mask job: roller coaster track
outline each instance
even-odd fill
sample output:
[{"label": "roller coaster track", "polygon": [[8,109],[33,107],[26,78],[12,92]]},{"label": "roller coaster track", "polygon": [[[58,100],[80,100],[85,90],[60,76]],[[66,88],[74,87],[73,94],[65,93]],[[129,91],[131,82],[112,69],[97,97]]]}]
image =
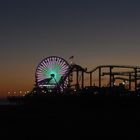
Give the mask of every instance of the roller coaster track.
[{"label": "roller coaster track", "polygon": [[[86,71],[88,70],[84,68],[79,65],[75,64],[72,65],[70,65],[70,67],[68,71],[64,76],[61,82],[60,80],[60,83],[62,83],[62,81],[66,80],[66,79],[70,74],[71,73],[75,71],[83,71],[83,72],[88,74],[93,73],[97,70],[101,68],[123,68],[130,69],[132,70],[131,71],[117,72],[113,72],[111,73],[112,75],[116,75],[129,76],[130,73],[132,76],[135,76],[135,69],[138,74],[140,71],[140,67],[138,66],[123,65],[102,65],[98,66],[93,69],[89,71]],[[107,75],[109,75],[110,73],[111,72],[104,72],[102,75],[102,76]],[[140,77],[140,75],[137,75],[137,77]],[[132,69],[134,70],[133,72]]]},{"label": "roller coaster track", "polygon": [[[85,69],[78,65],[75,65],[71,68],[75,68],[75,67],[84,72],[85,73],[90,74],[90,86],[92,86],[92,73],[93,73],[98,70],[99,70],[99,87],[101,87],[101,76],[108,75],[111,77],[109,79],[110,83],[110,87],[114,86],[113,85],[113,83],[112,79],[116,80],[117,79],[126,80],[124,81],[129,81],[130,85],[130,90],[131,88],[131,82],[134,82],[135,84],[135,90],[137,90],[138,80],[140,80],[140,68],[139,66],[123,65],[102,65],[98,66],[93,69],[89,71],[86,69]],[[119,72],[115,72],[112,70],[116,68],[123,69],[125,69],[125,71]],[[109,68],[109,72],[104,72],[103,73],[102,68]],[[115,77],[117,76],[122,76],[120,77]],[[128,76],[124,78],[123,76]]]},{"label": "roller coaster track", "polygon": [[[54,74],[51,74],[50,77],[47,78],[41,81],[38,80],[37,74],[35,75],[36,77],[36,87],[38,88],[43,87],[47,88],[49,87],[48,85],[52,86],[53,85],[52,89],[59,91],[68,91],[64,89],[72,88],[72,84],[73,86],[74,84],[76,91],[80,89],[85,89],[85,87],[91,87],[91,88],[95,87],[102,88],[104,82],[109,81],[109,89],[113,87],[114,87],[115,80],[119,79],[124,81],[128,81],[129,85],[129,90],[133,89],[134,86],[136,92],[137,91],[140,89],[140,86],[138,87],[140,80],[140,66],[124,65],[101,65],[97,66],[90,70],[88,70],[88,69],[76,64],[69,64],[62,59],[64,58],[56,57],[50,57],[52,58],[51,60],[49,56],[47,59],[49,61],[44,61],[44,60],[38,65],[41,66],[36,68],[40,70],[35,72],[39,74],[38,75],[39,77],[43,76],[40,73],[42,69],[42,67],[47,70],[48,65],[46,63],[50,62],[51,61],[53,66],[53,64],[61,65],[60,66],[60,68],[63,72],[63,74],[60,74],[60,72],[57,73],[61,78],[57,81]],[[104,79],[108,78],[107,79],[106,81],[101,77],[105,76]],[[51,82],[49,81],[53,80],[56,81],[51,83]],[[133,83],[131,87],[131,85],[132,81]],[[118,83],[118,82],[119,81],[115,82]],[[89,84],[89,86],[86,85]],[[116,83],[115,87],[117,85]],[[52,62],[54,61],[55,63]],[[43,78],[38,78],[41,79]],[[86,74],[86,78],[85,76]]]},{"label": "roller coaster track", "polygon": [[[140,67],[138,66],[123,65],[102,65],[98,66],[93,69],[89,71],[86,71],[88,70],[84,68],[79,65],[75,64],[71,65],[70,66],[70,67],[67,73],[65,74],[64,78],[68,77],[70,73],[71,73],[78,70],[81,71],[85,72],[86,73],[92,73],[99,69],[100,68],[124,68],[135,69],[139,69],[139,70],[136,71],[139,72],[140,72],[140,71]],[[132,73],[133,74],[136,72],[132,71],[129,71],[125,72],[116,72],[115,74],[115,72],[111,74],[120,75],[125,75],[126,73],[126,76],[129,76],[127,74]],[[102,73],[105,75],[110,74],[108,73]]]},{"label": "roller coaster track", "polygon": [[97,69],[102,68],[125,68],[136,69],[140,69],[140,67],[138,66],[122,65],[102,65],[98,66],[93,69],[89,71],[84,71],[87,73],[92,73],[96,71]]},{"label": "roller coaster track", "polygon": [[[126,81],[130,81],[129,80],[128,78],[120,77],[116,77],[113,79],[118,79]],[[134,82],[136,80],[134,78],[130,80]],[[139,78],[136,79],[139,80],[140,80],[140,76]]]},{"label": "roller coaster track", "polygon": [[[127,76],[132,75],[130,76],[135,76],[135,72],[133,71],[129,71],[131,72],[128,71],[126,72],[112,72],[112,75],[118,75]],[[104,72],[103,71],[102,76],[109,75],[111,74],[108,72]],[[140,72],[140,71],[136,71],[139,72]],[[136,75],[139,76],[140,76],[140,75]]]},{"label": "roller coaster track", "polygon": [[[93,69],[89,71],[85,68],[81,67],[81,66],[76,64],[72,64],[72,66],[71,64],[67,72],[63,75],[58,83],[58,85],[59,89],[63,89],[64,91],[64,81],[66,81],[69,77],[71,73],[75,72],[79,73],[78,72],[88,73],[86,74],[91,74],[95,72],[97,70],[99,70],[100,71],[99,78],[100,79],[99,82],[99,88],[101,85],[101,76],[108,75],[110,75],[110,84],[112,81],[111,77],[112,75],[115,76],[113,75],[118,76],[130,76],[130,75],[132,76],[131,81],[131,82],[135,82],[136,84],[134,85],[137,85],[137,82],[135,81],[140,80],[140,67],[138,66],[122,65],[102,65],[98,66]],[[101,73],[101,69],[104,68],[108,68],[112,70],[114,68],[121,68],[119,69],[123,68],[130,69],[130,71],[116,72],[111,71],[109,72],[103,72]],[[122,77],[114,77],[114,80],[119,79],[127,81],[130,81],[130,79],[125,77],[126,78]],[[111,87],[111,84],[110,85]]]}]

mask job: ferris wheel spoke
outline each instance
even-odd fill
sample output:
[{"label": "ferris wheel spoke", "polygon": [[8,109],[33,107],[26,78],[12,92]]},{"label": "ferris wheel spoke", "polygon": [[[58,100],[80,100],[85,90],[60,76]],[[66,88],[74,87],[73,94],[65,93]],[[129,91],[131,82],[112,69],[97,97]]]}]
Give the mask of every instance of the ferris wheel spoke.
[{"label": "ferris wheel spoke", "polygon": [[[56,56],[52,56],[48,57],[41,61],[38,66],[36,72],[36,82],[39,87],[41,82],[41,86],[47,82],[49,82],[49,88],[53,88],[59,86],[57,85],[60,81],[62,76],[65,76],[69,69],[69,64],[62,58]],[[66,88],[68,84],[68,78],[66,78],[68,77],[64,78],[63,85],[61,82],[61,86],[65,86],[63,87],[59,87],[62,89]]]}]

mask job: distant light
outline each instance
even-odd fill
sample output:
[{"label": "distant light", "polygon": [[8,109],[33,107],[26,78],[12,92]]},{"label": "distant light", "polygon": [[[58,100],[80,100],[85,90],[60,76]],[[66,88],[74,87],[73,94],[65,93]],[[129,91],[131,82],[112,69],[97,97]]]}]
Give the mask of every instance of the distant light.
[{"label": "distant light", "polygon": [[22,91],[18,92],[21,94],[22,94]]},{"label": "distant light", "polygon": [[94,93],[95,95],[98,94],[98,91],[95,91]]}]

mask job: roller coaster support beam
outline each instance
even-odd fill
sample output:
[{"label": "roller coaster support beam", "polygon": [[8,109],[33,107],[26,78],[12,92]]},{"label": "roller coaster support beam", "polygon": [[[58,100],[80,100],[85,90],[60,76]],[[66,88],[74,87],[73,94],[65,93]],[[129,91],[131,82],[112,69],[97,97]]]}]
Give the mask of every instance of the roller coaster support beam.
[{"label": "roller coaster support beam", "polygon": [[90,86],[92,86],[92,73],[90,73]]},{"label": "roller coaster support beam", "polygon": [[81,87],[83,90],[84,86],[84,71],[82,71],[82,83]]},{"label": "roller coaster support beam", "polygon": [[129,73],[129,90],[131,90],[131,73]]},{"label": "roller coaster support beam", "polygon": [[101,88],[101,67],[99,67],[99,88]]},{"label": "roller coaster support beam", "polygon": [[113,67],[109,67],[110,75],[110,89],[112,86],[112,71]]},{"label": "roller coaster support beam", "polygon": [[79,87],[79,70],[77,68],[76,73],[76,88],[78,91]]},{"label": "roller coaster support beam", "polygon": [[116,86],[114,85],[115,79],[114,75],[113,74],[112,77],[113,78],[112,81],[113,86]]},{"label": "roller coaster support beam", "polygon": [[134,78],[135,76],[135,91],[137,91],[137,68],[134,68],[135,74]]}]

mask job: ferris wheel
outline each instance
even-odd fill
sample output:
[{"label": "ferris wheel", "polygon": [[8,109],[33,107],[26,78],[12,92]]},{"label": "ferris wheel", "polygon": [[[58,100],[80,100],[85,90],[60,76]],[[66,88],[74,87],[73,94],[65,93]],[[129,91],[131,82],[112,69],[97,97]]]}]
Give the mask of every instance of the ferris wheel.
[{"label": "ferris wheel", "polygon": [[69,71],[69,65],[67,61],[60,57],[56,56],[51,56],[49,57],[48,57],[42,60],[37,67],[35,75],[36,81],[37,86],[40,87],[47,87],[49,89],[59,88],[61,90],[65,89],[68,85],[68,77],[67,75]]}]

